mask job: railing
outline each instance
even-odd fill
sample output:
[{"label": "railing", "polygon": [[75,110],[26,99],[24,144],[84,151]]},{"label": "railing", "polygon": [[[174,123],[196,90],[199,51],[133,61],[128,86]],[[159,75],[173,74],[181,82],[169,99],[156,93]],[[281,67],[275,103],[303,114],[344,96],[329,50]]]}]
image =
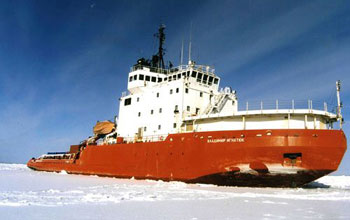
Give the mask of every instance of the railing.
[{"label": "railing", "polygon": [[271,100],[269,101],[248,101],[244,103],[240,103],[239,108],[238,106],[239,111],[258,110],[283,110],[281,109],[287,110],[285,109],[294,110],[298,109],[319,110],[323,110],[323,111],[335,113],[336,108],[332,107],[331,109],[326,102],[315,101],[309,100]]},{"label": "railing", "polygon": [[164,69],[156,67],[146,66],[137,64],[137,65],[132,66],[130,70],[130,72],[138,70],[148,69],[149,70],[152,72],[157,73],[161,73],[168,74],[170,70],[171,69]]},{"label": "railing", "polygon": [[130,93],[129,91],[128,91],[123,91],[121,97],[125,97],[131,94]]},{"label": "railing", "polygon": [[190,69],[201,72],[207,73],[210,75],[215,75],[215,69],[212,68],[208,66],[202,65],[191,64],[189,65],[179,65],[179,66],[167,69],[163,69],[161,68],[148,66],[140,65],[137,64],[137,65],[132,66],[130,70],[132,72],[138,70],[148,69],[151,72],[157,73],[170,74],[178,71]]},{"label": "railing", "polygon": [[153,142],[164,141],[168,135],[169,134],[160,134],[158,135],[151,135],[139,137],[135,136],[136,137],[124,137],[124,139],[122,139],[128,143],[133,142]]},{"label": "railing", "polygon": [[59,155],[57,154],[61,155],[65,154],[69,154],[71,152],[48,152],[47,155]]},{"label": "railing", "polygon": [[206,73],[210,75],[215,75],[215,69],[210,67],[211,66],[201,65],[192,64],[188,65],[181,65],[177,67],[176,68],[180,70],[190,69],[201,72]]}]

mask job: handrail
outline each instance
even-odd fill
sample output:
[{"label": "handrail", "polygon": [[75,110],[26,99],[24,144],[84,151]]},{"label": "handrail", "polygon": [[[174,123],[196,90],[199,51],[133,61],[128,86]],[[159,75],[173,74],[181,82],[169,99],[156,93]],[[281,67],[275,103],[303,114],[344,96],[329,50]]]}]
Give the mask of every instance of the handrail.
[{"label": "handrail", "polygon": [[167,138],[168,134],[159,134],[155,135],[149,135],[140,137],[136,136],[132,137],[123,137],[123,140],[127,142],[127,143],[134,142],[154,142],[163,141]]},{"label": "handrail", "polygon": [[277,100],[255,101],[247,101],[244,105],[240,105],[238,108],[239,111],[260,110],[283,110],[287,109],[291,110],[304,109],[308,109],[309,111],[316,110],[322,110],[326,112],[328,112],[328,110],[332,110],[330,112],[335,113],[334,108],[329,109],[329,105],[325,102],[309,100],[296,100],[292,99],[294,100]]},{"label": "handrail", "polygon": [[136,64],[138,65],[135,65],[130,68],[130,72],[132,72],[138,70],[148,69],[150,72],[167,74],[171,74],[175,72],[186,70],[193,70],[209,74],[210,75],[215,75],[215,69],[210,67],[211,66],[199,65],[195,64],[185,65],[179,65],[179,66],[167,69],[163,69],[161,68],[148,66],[142,65]]}]

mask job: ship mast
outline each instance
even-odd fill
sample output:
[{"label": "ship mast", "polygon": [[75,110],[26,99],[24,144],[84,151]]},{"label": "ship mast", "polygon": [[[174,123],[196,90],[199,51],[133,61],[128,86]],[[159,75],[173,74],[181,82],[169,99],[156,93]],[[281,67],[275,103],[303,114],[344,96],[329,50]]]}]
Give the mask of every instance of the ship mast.
[{"label": "ship mast", "polygon": [[188,60],[188,64],[191,64],[192,63],[191,56],[192,42],[192,23],[191,21],[190,36],[189,45],[189,49],[188,53],[189,51]]},{"label": "ship mast", "polygon": [[184,46],[184,42],[182,38],[182,45],[181,50],[180,63],[181,68],[183,64],[183,54]]},{"label": "ship mast", "polygon": [[159,43],[158,54],[157,54],[159,59],[158,62],[158,68],[166,69],[165,68],[164,61],[163,57],[165,53],[164,52],[163,45],[165,40],[165,36],[164,32],[165,26],[163,23],[162,25],[160,25],[158,32],[155,36],[159,39]]},{"label": "ship mast", "polygon": [[336,81],[337,97],[337,117],[340,122],[340,129],[342,129],[343,118],[342,117],[341,112],[342,104],[340,100],[340,95],[341,83],[339,79],[338,81]]}]

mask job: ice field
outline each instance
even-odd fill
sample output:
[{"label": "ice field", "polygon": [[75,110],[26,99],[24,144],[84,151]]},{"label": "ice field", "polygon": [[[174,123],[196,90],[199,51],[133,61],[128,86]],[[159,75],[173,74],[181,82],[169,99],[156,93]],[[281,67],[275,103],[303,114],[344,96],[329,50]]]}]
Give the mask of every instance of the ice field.
[{"label": "ice field", "polygon": [[69,175],[63,172],[59,173],[38,172],[28,169],[25,165],[15,164],[0,164],[0,219],[293,219],[350,219],[350,176],[326,176],[302,188],[289,189],[279,188],[218,187],[214,185],[190,184],[174,182],[108,178],[78,175]]}]

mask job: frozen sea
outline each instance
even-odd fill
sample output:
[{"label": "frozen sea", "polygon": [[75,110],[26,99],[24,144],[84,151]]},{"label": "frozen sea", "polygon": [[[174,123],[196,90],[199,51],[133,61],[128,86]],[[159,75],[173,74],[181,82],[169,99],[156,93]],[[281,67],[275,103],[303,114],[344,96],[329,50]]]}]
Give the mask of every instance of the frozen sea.
[{"label": "frozen sea", "polygon": [[213,185],[195,184],[187,184],[179,182],[170,182],[126,179],[106,178],[93,176],[71,175],[64,173],[53,173],[32,171],[22,164],[0,164],[0,219],[150,219],[350,219],[350,176],[326,176],[310,184],[306,187],[293,189],[275,188],[221,187]]}]

